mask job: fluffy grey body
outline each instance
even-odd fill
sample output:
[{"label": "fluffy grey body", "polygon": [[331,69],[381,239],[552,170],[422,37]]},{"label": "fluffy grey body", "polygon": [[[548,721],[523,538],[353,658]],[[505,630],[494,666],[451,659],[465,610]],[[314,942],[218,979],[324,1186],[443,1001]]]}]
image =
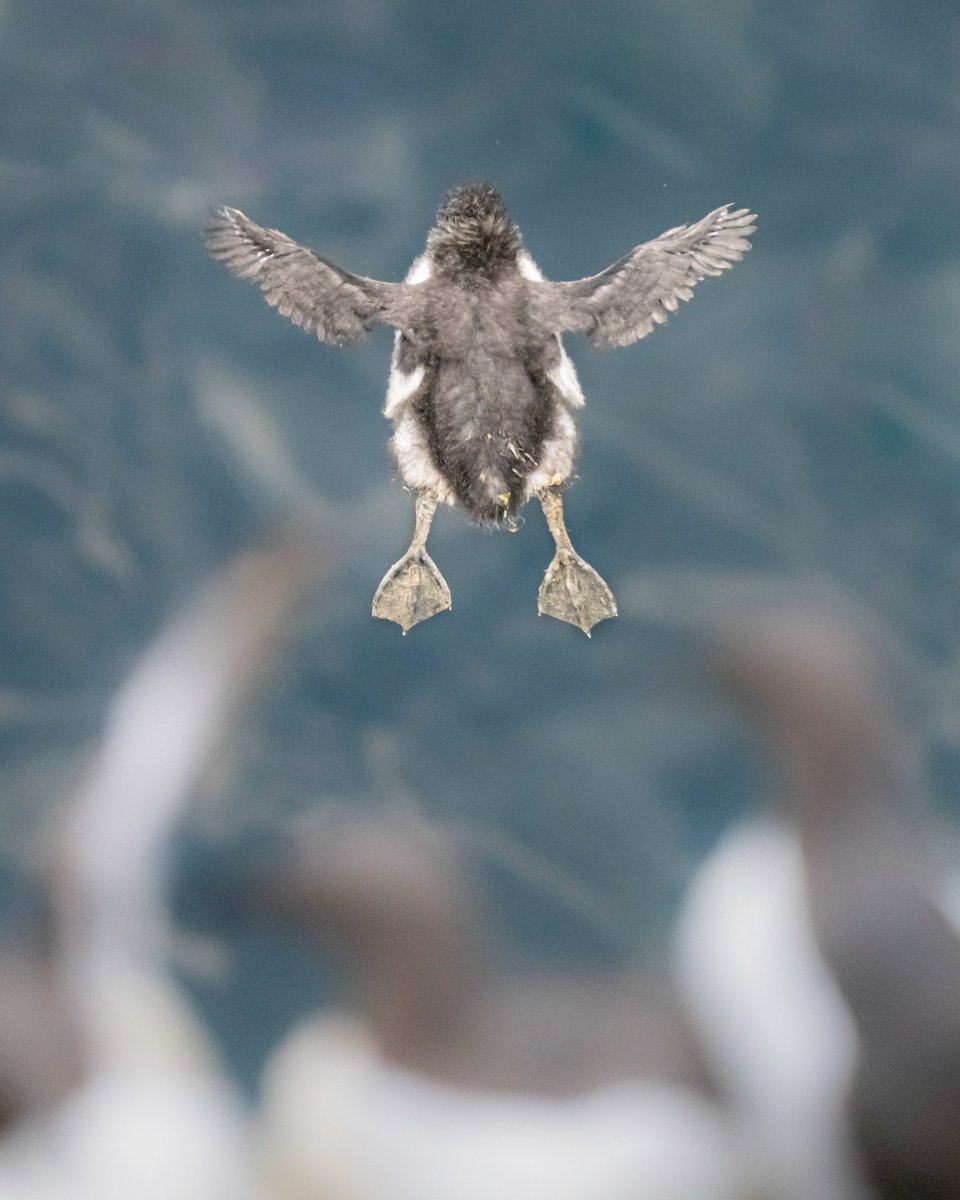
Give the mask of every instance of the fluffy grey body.
[{"label": "fluffy grey body", "polygon": [[[395,424],[391,445],[403,482],[418,493],[419,562],[436,502],[459,504],[480,524],[507,522],[534,495],[543,500],[558,550],[582,563],[569,546],[557,491],[573,473],[578,438],[573,414],[584,402],[575,370],[560,338],[567,331],[585,332],[597,346],[624,345],[648,335],[705,275],[718,274],[744,255],[755,217],[744,209],[719,208],[692,226],[679,226],[638,247],[594,277],[559,283],[546,280],[523,246],[521,235],[494,188],[482,183],[454,188],[443,201],[425,249],[401,284],[353,276],[275,230],[260,227],[234,208],[219,209],[207,236],[210,253],[238,275],[258,281],[272,306],[325,341],[341,344],[361,339],[379,321],[397,330],[384,413]],[[609,596],[597,611],[608,617],[617,611],[606,585],[592,572]],[[541,588],[541,611],[561,616],[552,602],[545,607]],[[427,558],[435,588],[443,581]],[[569,591],[575,581],[565,575],[560,589]]]},{"label": "fluffy grey body", "polygon": [[396,335],[385,413],[397,426],[391,443],[404,483],[415,488],[430,487],[443,502],[460,504],[479,522],[496,522],[509,517],[544,486],[565,481],[573,469],[577,438],[571,410],[584,403],[574,369],[556,333],[545,339],[527,324],[524,268],[529,276],[537,270],[522,252],[492,263],[487,270],[465,271],[428,250],[409,274],[423,288],[424,322],[417,341],[399,330]]}]

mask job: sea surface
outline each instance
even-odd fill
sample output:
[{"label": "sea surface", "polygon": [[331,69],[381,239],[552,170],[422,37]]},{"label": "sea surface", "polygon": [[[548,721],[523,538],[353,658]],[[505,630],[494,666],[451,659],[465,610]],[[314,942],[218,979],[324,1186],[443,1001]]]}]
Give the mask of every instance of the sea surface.
[{"label": "sea surface", "polygon": [[[161,623],[217,565],[295,519],[321,549],[326,571],[278,671],[244,716],[178,835],[175,874],[186,897],[291,815],[329,804],[364,810],[407,805],[445,826],[484,873],[503,940],[520,961],[607,964],[663,958],[674,908],[694,865],[729,824],[769,803],[770,784],[737,719],[711,680],[704,633],[769,589],[842,596],[874,615],[905,662],[934,803],[948,823],[958,814],[960,747],[960,8],[937,0],[602,0],[598,3],[249,0],[4,0],[0,5],[0,786],[0,887],[10,919],[29,907],[40,880],[45,838],[99,739],[111,696]],[[760,214],[752,253],[637,346],[605,351],[568,337],[586,397],[577,481],[565,498],[573,543],[613,586],[622,615],[586,637],[537,613],[536,591],[553,549],[536,505],[518,532],[481,533],[457,510],[439,512],[429,546],[453,593],[453,610],[403,636],[369,615],[373,589],[410,539],[413,503],[396,478],[381,414],[391,342],[383,327],[361,346],[333,349],[297,330],[205,256],[201,230],[213,205],[232,204],[359,274],[401,279],[449,186],[482,178],[499,188],[545,275],[562,280],[591,274],[658,232],[729,202]],[[275,1035],[331,989],[326,970],[260,929],[233,930],[233,970],[189,984],[248,1082]],[[221,920],[184,900],[180,920],[201,928]]]}]

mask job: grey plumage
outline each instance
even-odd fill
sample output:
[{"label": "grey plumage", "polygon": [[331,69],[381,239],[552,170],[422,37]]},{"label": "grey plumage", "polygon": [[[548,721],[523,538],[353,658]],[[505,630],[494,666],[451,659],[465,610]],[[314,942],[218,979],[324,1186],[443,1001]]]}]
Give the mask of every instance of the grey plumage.
[{"label": "grey plumage", "polygon": [[259,226],[238,210],[224,207],[217,211],[207,231],[207,246],[211,255],[240,277],[254,279],[265,292],[268,303],[308,332],[315,330],[320,341],[343,344],[362,340],[377,321],[395,322],[399,315],[399,300],[407,290],[404,286],[363,278],[338,268],[278,231]]},{"label": "grey plumage", "polygon": [[[206,242],[211,254],[239,276],[257,281],[270,304],[324,341],[340,344],[361,340],[377,322],[397,330],[385,412],[395,425],[392,446],[404,484],[443,503],[460,503],[478,523],[509,522],[528,499],[564,484],[573,472],[577,442],[572,412],[584,403],[575,372],[560,339],[564,332],[585,332],[597,346],[626,345],[652,332],[705,275],[719,274],[749,250],[755,217],[745,209],[719,208],[692,226],[679,226],[640,246],[595,276],[571,282],[546,281],[523,247],[521,235],[492,186],[481,184],[454,188],[444,200],[424,251],[402,284],[353,276],[275,230],[262,228],[234,208],[218,209]],[[593,621],[616,614],[612,596],[597,576],[607,595]],[[426,604],[449,607],[449,594],[439,590]],[[541,592],[541,611],[557,613]]]},{"label": "grey plumage", "polygon": [[628,345],[648,335],[678,307],[678,301],[691,299],[693,287],[708,275],[718,275],[741,259],[750,246],[748,235],[754,231],[756,216],[745,209],[731,210],[729,204],[718,208],[691,226],[680,225],[639,246],[597,275],[569,283],[542,282],[530,284],[531,324],[546,332],[585,332],[596,346],[611,347]]}]

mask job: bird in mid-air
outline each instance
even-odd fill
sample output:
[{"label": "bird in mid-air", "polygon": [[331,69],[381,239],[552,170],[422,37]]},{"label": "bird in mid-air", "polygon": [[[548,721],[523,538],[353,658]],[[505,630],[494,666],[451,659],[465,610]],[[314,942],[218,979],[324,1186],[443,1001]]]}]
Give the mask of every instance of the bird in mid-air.
[{"label": "bird in mid-air", "polygon": [[388,571],[375,594],[372,615],[397,622],[404,631],[452,605],[448,586],[425,548],[437,503],[459,504],[480,524],[514,527],[517,511],[534,495],[539,499],[557,549],[539,590],[539,611],[589,631],[598,621],[618,615],[608,584],[574,550],[564,523],[561,489],[573,472],[578,439],[573,414],[585,403],[574,367],[560,339],[564,332],[584,332],[596,346],[625,346],[651,333],[705,275],[718,275],[748,251],[756,217],[746,209],[718,208],[694,224],[678,226],[637,247],[597,275],[570,282],[546,281],[528,252],[498,193],[486,183],[456,186],[444,199],[425,247],[402,282],[384,282],[351,274],[276,230],[261,227],[235,208],[219,208],[207,232],[208,252],[239,276],[256,281],[279,312],[328,343],[344,344],[362,339],[378,321],[396,330],[384,412],[395,425],[391,445],[403,483],[416,493],[415,533],[407,553]]}]

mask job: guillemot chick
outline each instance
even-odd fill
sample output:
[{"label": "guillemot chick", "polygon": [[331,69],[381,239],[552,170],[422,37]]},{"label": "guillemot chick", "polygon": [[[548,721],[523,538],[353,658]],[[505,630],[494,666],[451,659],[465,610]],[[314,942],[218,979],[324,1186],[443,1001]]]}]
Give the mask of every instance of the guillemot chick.
[{"label": "guillemot chick", "polygon": [[618,614],[608,584],[574,550],[564,524],[561,488],[572,475],[578,443],[573,413],[585,403],[574,367],[560,339],[564,332],[585,332],[596,346],[625,346],[651,333],[705,275],[718,275],[747,252],[756,215],[724,205],[694,224],[678,226],[637,247],[597,275],[570,282],[548,282],[527,252],[499,194],[488,183],[455,187],[444,199],[424,250],[400,284],[361,277],[339,268],[276,230],[260,227],[235,208],[218,209],[206,237],[209,252],[237,275],[257,282],[280,313],[326,342],[342,345],[362,339],[378,321],[396,328],[384,413],[395,425],[391,445],[403,483],[417,494],[415,533],[407,553],[387,572],[374,597],[372,615],[400,623],[403,631],[451,606],[449,587],[425,549],[437,503],[460,504],[476,522],[516,528],[515,514],[533,495],[539,499],[557,549],[539,591],[539,612],[575,624],[588,634],[595,623]]}]

